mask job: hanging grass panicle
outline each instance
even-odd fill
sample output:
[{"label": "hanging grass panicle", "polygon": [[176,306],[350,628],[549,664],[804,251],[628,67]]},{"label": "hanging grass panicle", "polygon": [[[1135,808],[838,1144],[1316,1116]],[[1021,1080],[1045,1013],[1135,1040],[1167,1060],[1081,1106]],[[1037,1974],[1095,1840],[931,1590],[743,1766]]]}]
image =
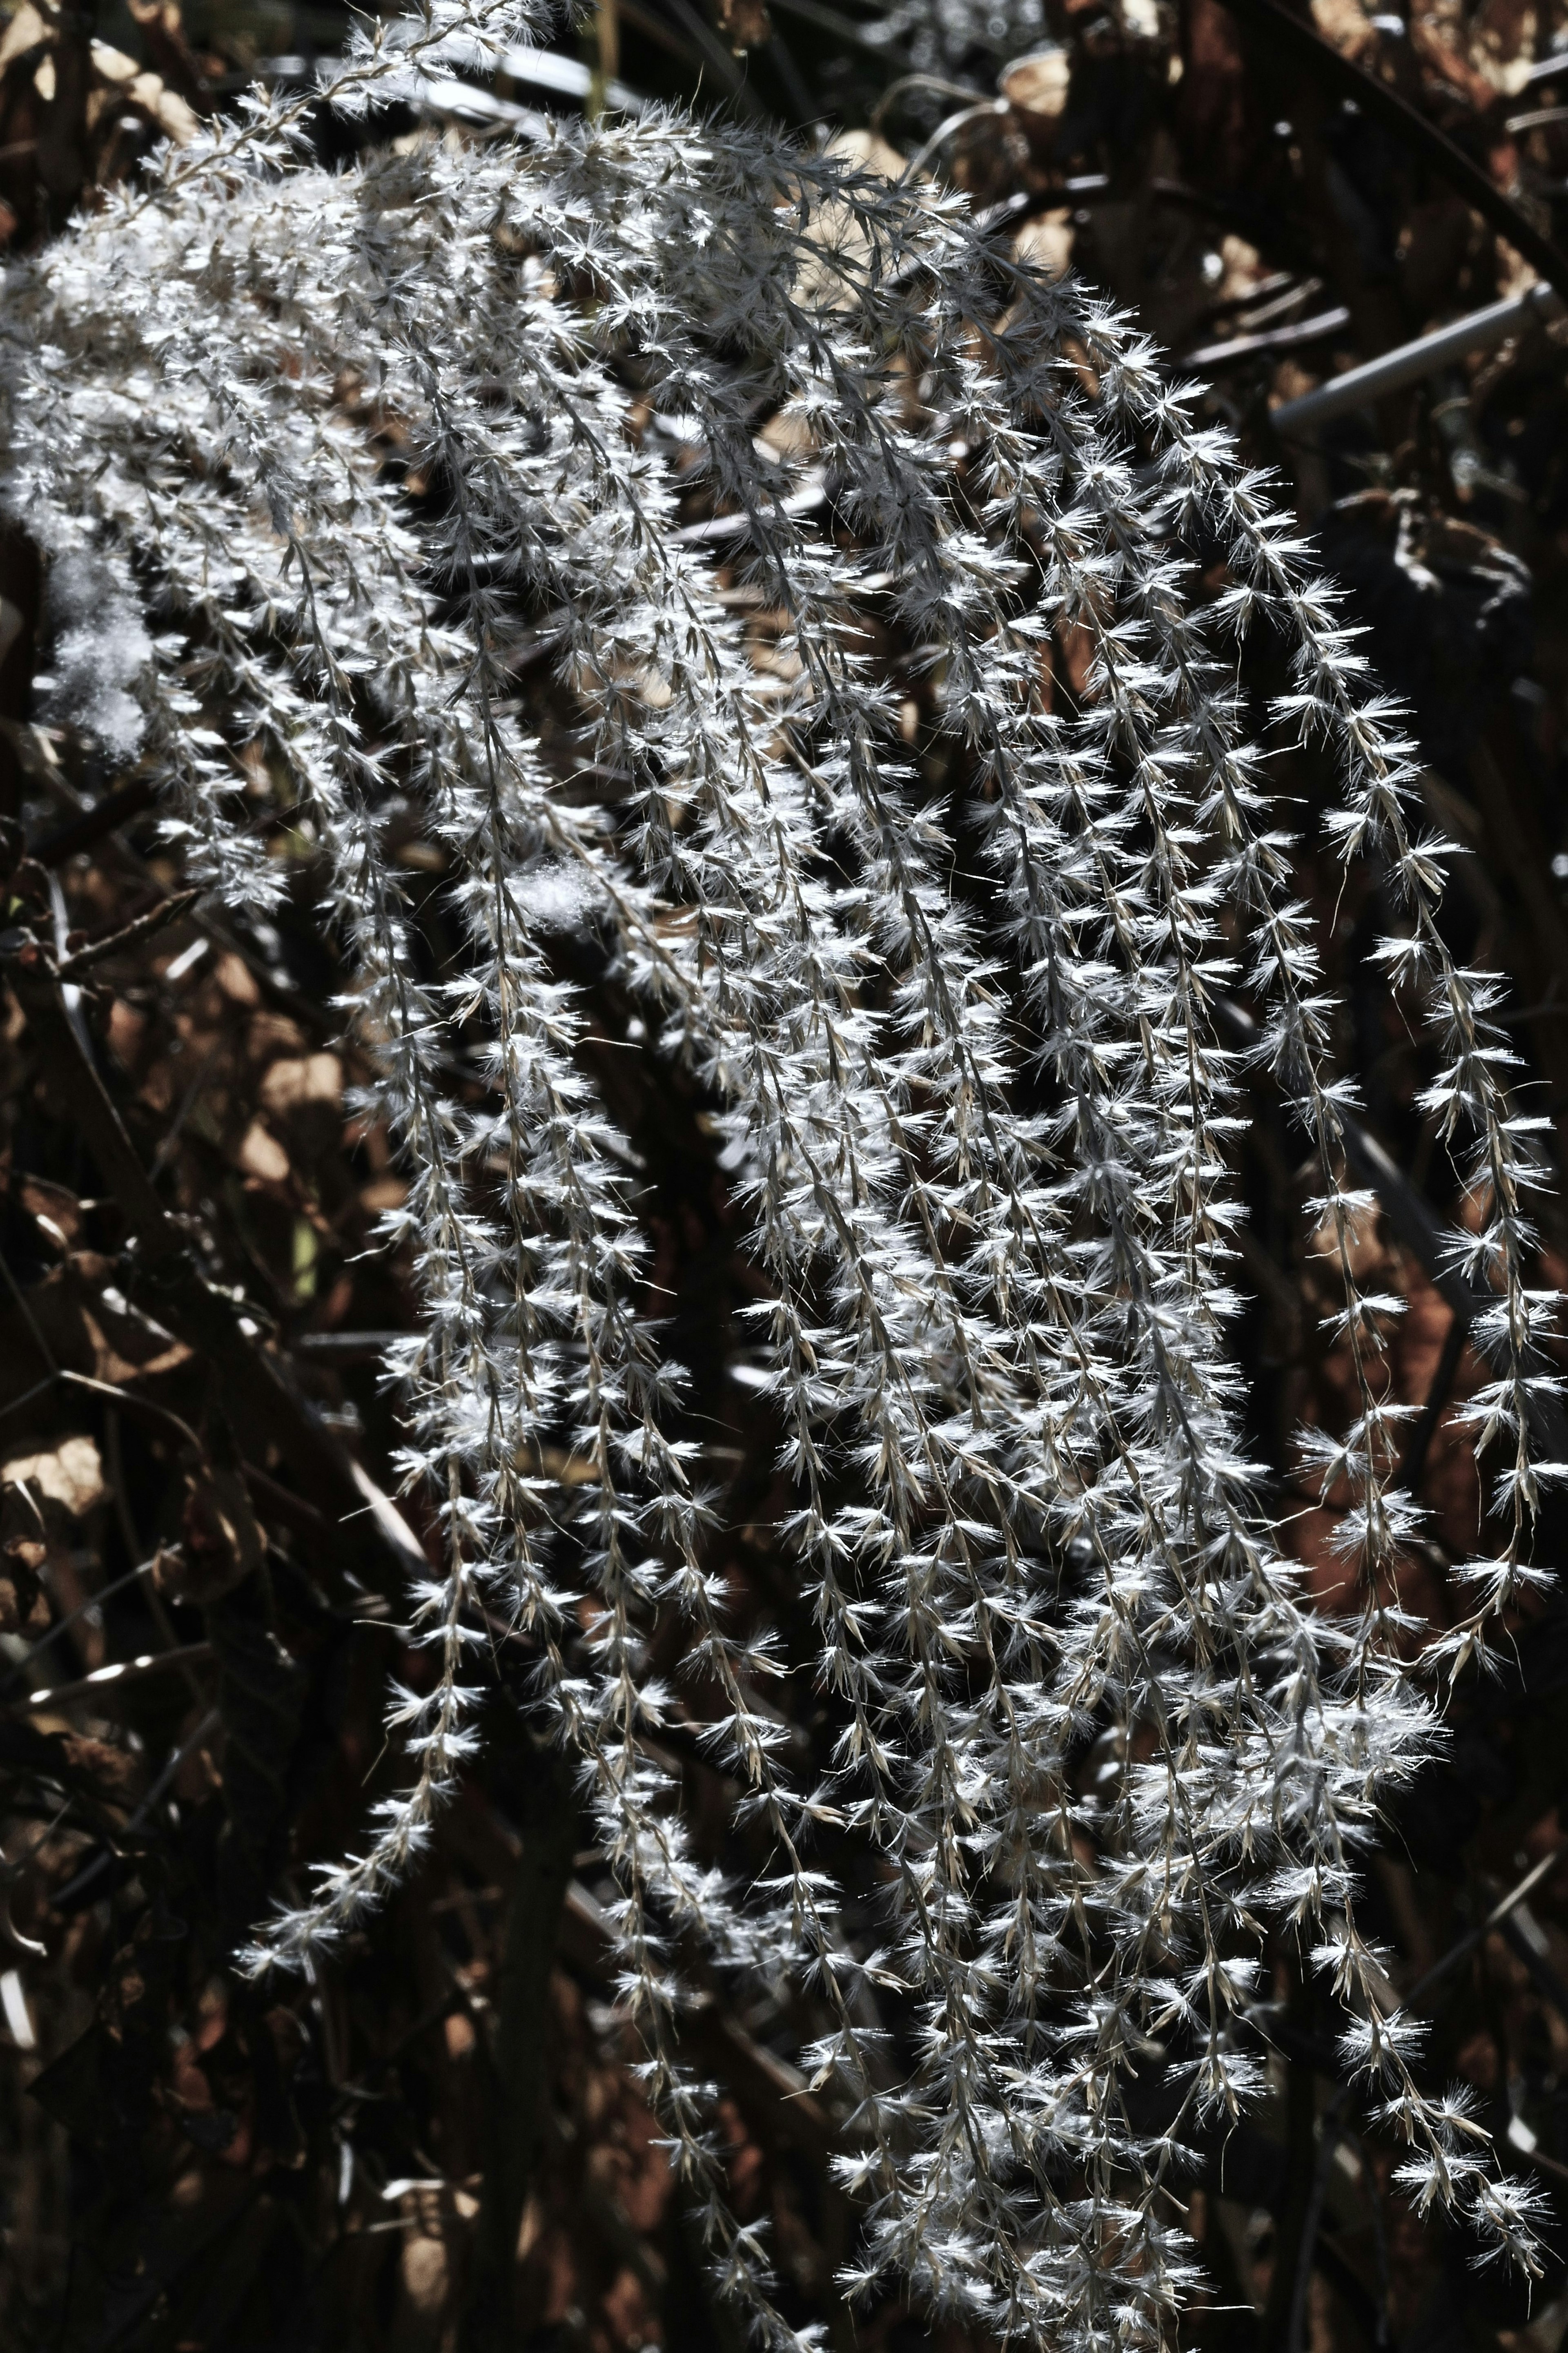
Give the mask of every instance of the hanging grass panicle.
[{"label": "hanging grass panicle", "polygon": [[[681,1953],[805,1987],[845,2122],[840,2172],[866,2216],[850,2284],[900,2276],[927,2306],[1031,2346],[1164,2345],[1194,2272],[1176,2219],[1185,2137],[1255,2096],[1261,2063],[1246,2031],[1262,1924],[1293,1923],[1345,2006],[1344,2057],[1405,2144],[1405,2186],[1532,2267],[1534,2212],[1466,2115],[1421,2079],[1417,2035],[1356,1925],[1356,1870],[1384,1797],[1429,1753],[1436,1721],[1394,1584],[1417,1513],[1394,1484],[1401,1438],[1384,1353],[1397,1300],[1363,1294],[1328,1002],[1256,738],[1259,725],[1320,741],[1342,780],[1338,854],[1376,860],[1404,913],[1388,969],[1430,1011],[1443,1061],[1427,1100],[1484,1209],[1466,1262],[1492,1295],[1476,1437],[1496,1470],[1472,1613],[1424,1656],[1457,1671],[1530,1583],[1545,1299],[1527,1284],[1534,1141],[1509,1103],[1492,981],[1457,970],[1437,920],[1438,853],[1415,826],[1408,744],[1290,529],[1127,321],[1079,286],[1044,282],[952,201],[672,113],[554,127],[532,145],[419,140],[330,174],[303,147],[301,106],[261,99],[10,277],[5,332],[11,506],[68,587],[63,635],[94,607],[115,616],[110,749],[156,772],[190,875],[251,909],[286,887],[241,785],[300,810],[410,1190],[385,1229],[415,1264],[424,1320],[399,1356],[410,1477],[434,1498],[446,1565],[413,1595],[411,1635],[434,1669],[390,1714],[412,1778],[253,1958],[300,1966],[376,1910],[476,1749],[477,1651],[499,1614],[534,1645],[537,1704],[573,1750],[618,1891],[623,1994],[720,2274],[768,2342],[789,2344],[757,2231],[731,2215],[706,2085],[680,2053]],[[774,1649],[731,1630],[702,1461],[651,1303],[633,1162],[587,1075],[581,1006],[549,950],[563,905],[589,928],[661,1054],[707,1091],[760,1272],[753,1318],[795,1506],[787,1531],[830,1731],[819,1778],[786,1736]],[[1363,1610],[1330,1623],[1306,1608],[1241,1446],[1227,1346],[1240,1070],[1215,1027],[1218,995],[1250,992],[1258,1050],[1310,1136],[1360,1409],[1320,1457]],[[480,3],[367,35],[334,75],[338,108],[527,35],[513,8]],[[742,1892],[691,1842],[658,1725],[695,1718],[771,1866]],[[867,616],[881,614],[930,671],[949,786],[925,791]],[[438,852],[467,954],[433,968],[392,845],[418,827]],[[829,1852],[872,1852],[887,1912],[878,1951],[845,1933]],[[535,737],[519,676],[525,628],[576,720]],[[1239,666],[1249,633],[1288,651],[1292,691],[1259,712]],[[718,565],[784,629],[760,670]],[[872,1988],[907,2025],[884,2047],[864,2025]],[[1070,638],[1083,657],[1072,696],[1050,651]]]}]

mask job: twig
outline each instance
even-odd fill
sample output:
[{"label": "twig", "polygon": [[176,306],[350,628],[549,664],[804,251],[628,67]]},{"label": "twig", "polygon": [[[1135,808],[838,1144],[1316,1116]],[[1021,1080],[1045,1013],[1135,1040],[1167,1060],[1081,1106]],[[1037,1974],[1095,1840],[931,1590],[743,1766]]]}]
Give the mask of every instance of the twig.
[{"label": "twig", "polygon": [[1500,344],[1534,320],[1550,320],[1563,315],[1563,302],[1552,289],[1538,284],[1522,294],[1476,311],[1345,372],[1326,384],[1273,410],[1273,427],[1281,435],[1299,434],[1384,396],[1421,381],[1449,363]]},{"label": "twig", "polygon": [[394,1506],[289,1389],[276,1366],[241,1327],[238,1306],[205,1282],[181,1226],[164,1210],[95,1068],[80,1045],[63,1004],[59,982],[44,951],[35,942],[9,960],[10,981],[43,1054],[47,1081],[67,1102],[108,1187],[125,1216],[148,1280],[157,1284],[161,1312],[179,1335],[210,1361],[231,1426],[262,1434],[277,1445],[290,1469],[312,1483],[330,1516],[345,1530],[366,1515],[374,1521],[381,1558],[391,1553],[405,1573],[424,1551]]},{"label": "twig", "polygon": [[44,1363],[49,1369],[51,1379],[59,1376],[60,1368],[53,1351],[33,1314],[30,1304],[16,1280],[4,1253],[0,1253],[0,1271]]},{"label": "twig", "polygon": [[75,817],[44,831],[30,846],[28,854],[47,868],[56,867],[153,807],[156,796],[156,785],[151,777],[143,776],[116,789]]},{"label": "twig", "polygon": [[936,75],[916,70],[899,76],[882,91],[869,115],[869,128],[879,133],[895,102],[909,90],[919,89],[966,103],[984,98],[984,93],[973,88]]},{"label": "twig", "polygon": [[621,16],[639,32],[687,65],[700,69],[701,61],[696,51],[659,17],[654,10],[640,5],[640,0],[618,0],[618,11]]},{"label": "twig", "polygon": [[525,2201],[544,2145],[548,2111],[551,2014],[549,1982],[581,1823],[571,1767],[556,1749],[534,1750],[521,1849],[508,1906],[495,1997],[496,2012],[490,2138],[463,2342],[468,2353],[511,2345],[510,2277]]},{"label": "twig", "polygon": [[409,1336],[406,1331],[392,1330],[309,1332],[296,1335],[289,1344],[295,1355],[322,1359],[336,1364],[380,1363],[388,1348]]},{"label": "twig", "polygon": [[[174,1779],[181,1767],[222,1722],[221,1709],[215,1704],[207,1706],[193,1731],[168,1757],[118,1836],[121,1841],[135,1836]],[[123,1858],[115,1839],[106,1836],[52,1899],[56,1910],[76,1909],[90,1899],[105,1875]],[[209,1644],[192,1646],[211,1652]]]},{"label": "twig", "polygon": [[[111,1410],[121,1409],[159,1430],[172,1435],[182,1448],[188,1449],[194,1459],[201,1460],[206,1452],[197,1433],[173,1409],[153,1399],[138,1395],[116,1383],[107,1382],[68,1367],[59,1369],[58,1377],[62,1383],[103,1398]],[[139,1544],[130,1548],[140,1550]]]},{"label": "twig", "polygon": [[55,1639],[85,1615],[148,1573],[155,1565],[155,1556],[141,1563],[79,1603],[35,1641],[0,1680],[0,1699],[15,1684],[22,1681],[29,1666]]},{"label": "twig", "polygon": [[911,70],[912,62],[903,49],[890,42],[876,39],[852,20],[818,0],[773,0],[782,12],[797,18],[831,36],[840,46],[906,72]]},{"label": "twig", "polygon": [[1271,38],[1303,62],[1315,76],[1355,101],[1364,113],[1380,121],[1407,144],[1415,148],[1564,298],[1568,300],[1568,259],[1475,162],[1398,93],[1338,51],[1305,21],[1296,16],[1279,0],[1224,0],[1224,5],[1245,24],[1267,29]]},{"label": "twig", "polygon": [[1538,1992],[1549,2002],[1564,2022],[1568,2024],[1568,1987],[1552,1961],[1544,1934],[1527,1904],[1521,1902],[1500,1926],[1502,1936],[1527,1970]]},{"label": "twig", "polygon": [[[117,1403],[107,1407],[103,1419],[104,1463],[113,1492],[116,1513],[129,1556],[134,1561],[143,1549],[134,1520],[125,1481],[121,1413]],[[172,1651],[179,1647],[178,1637],[154,1577],[144,1594],[148,1609],[164,1650]],[[184,1678],[194,1698],[199,1702],[204,1696],[194,1672],[186,1669]]]},{"label": "twig", "polygon": [[[1300,2353],[1300,2324],[1311,2274],[1316,2229],[1319,2160],[1315,2163],[1317,2109],[1316,2073],[1310,2058],[1294,2050],[1287,2057],[1284,2182],[1275,2216],[1275,2248],[1273,2268],[1262,2326],[1262,2342],[1271,2347],[1284,2346],[1289,2353]],[[1310,1965],[1300,1957],[1290,1957],[1289,2020],[1306,2043],[1314,2038],[1314,2003]]]},{"label": "twig", "polygon": [[1457,1313],[1452,1316],[1420,1417],[1399,1466],[1394,1484],[1413,1493],[1418,1488],[1431,1446],[1459,1366],[1468,1335],[1466,1324]]},{"label": "twig", "polygon": [[968,103],[948,115],[906,164],[900,176],[900,185],[907,185],[917,180],[941,149],[962,130],[981,120],[1005,118],[1010,111],[1008,101],[1003,99],[981,99]]},{"label": "twig", "polygon": [[687,0],[661,0],[661,12],[668,15],[685,38],[700,54],[705,70],[711,72],[726,93],[743,112],[754,118],[765,119],[767,111],[752,91],[734,58]]},{"label": "twig", "polygon": [[1300,2353],[1305,2341],[1308,2302],[1328,2180],[1343,2129],[1343,2118],[1351,2098],[1350,2087],[1342,2087],[1321,2119],[1319,2142],[1300,2230],[1285,2340],[1286,2353]]},{"label": "twig", "polygon": [[203,894],[199,888],[179,892],[100,942],[92,943],[67,956],[57,967],[58,977],[63,982],[110,957],[135,947],[186,913]]},{"label": "twig", "polygon": [[1180,364],[1184,367],[1207,371],[1245,358],[1301,347],[1340,332],[1351,323],[1351,313],[1345,306],[1338,305],[1310,319],[1241,335],[1201,348],[1187,354]]},{"label": "twig", "polygon": [[174,1780],[181,1767],[221,1723],[221,1711],[216,1705],[208,1708],[181,1746],[171,1754],[126,1824],[127,1835],[139,1830]]},{"label": "twig", "polygon": [[160,1653],[148,1653],[108,1665],[72,1682],[30,1694],[25,1702],[11,1703],[24,1713],[36,1713],[55,1708],[84,1697],[101,1695],[110,1689],[165,1671],[210,1662],[214,1655],[211,1643],[201,1641]]},{"label": "twig", "polygon": [[1568,1860],[1568,1841],[1563,1842],[1534,1865],[1509,1893],[1505,1894],[1481,1922],[1451,1946],[1413,1987],[1401,2004],[1397,2016],[1409,2012],[1436,1985],[1482,1943],[1564,1860]]}]

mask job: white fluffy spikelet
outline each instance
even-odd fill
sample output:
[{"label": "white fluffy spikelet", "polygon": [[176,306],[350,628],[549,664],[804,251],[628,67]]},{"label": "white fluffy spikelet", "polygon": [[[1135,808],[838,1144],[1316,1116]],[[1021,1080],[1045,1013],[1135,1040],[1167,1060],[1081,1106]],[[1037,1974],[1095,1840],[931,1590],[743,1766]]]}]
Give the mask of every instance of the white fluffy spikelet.
[{"label": "white fluffy spikelet", "polygon": [[59,712],[85,732],[103,755],[119,764],[129,764],[141,749],[144,733],[143,712],[134,689],[154,653],[139,599],[128,596],[110,567],[96,564],[90,552],[64,545],[50,550],[45,623],[51,639],[50,672],[34,681],[43,716]]},{"label": "white fluffy spikelet", "polygon": [[[14,512],[48,547],[92,567],[115,609],[116,693],[130,693],[192,873],[248,902],[279,888],[237,786],[258,744],[308,817],[411,1191],[390,1228],[414,1252],[425,1321],[401,1365],[408,1471],[428,1483],[447,1565],[411,1599],[431,1691],[394,1705],[412,1786],[380,1809],[367,1849],[268,1930],[259,1956],[301,1965],[383,1898],[474,1750],[469,1661],[501,1612],[534,1642],[540,1702],[573,1746],[619,1888],[625,1998],[727,2286],[780,2346],[764,2252],[728,2212],[708,2107],[679,2052],[678,1944],[697,1942],[715,1967],[795,1978],[810,1992],[820,2069],[845,2096],[844,2180],[863,2202],[856,2281],[900,2275],[928,2305],[1010,2341],[1083,2351],[1171,2343],[1192,2270],[1167,2195],[1184,2133],[1255,2094],[1258,2069],[1236,2030],[1269,1916],[1299,1921],[1348,2012],[1346,2060],[1382,2086],[1408,2179],[1533,2263],[1530,2202],[1423,2084],[1354,1916],[1357,1862],[1383,1796],[1428,1751],[1434,1715],[1400,1665],[1383,1609],[1410,1506],[1394,1493],[1382,1335],[1391,1303],[1362,1296],[1352,1248],[1358,1198],[1310,934],[1255,745],[1237,657],[1246,630],[1279,632],[1295,664],[1289,701],[1270,716],[1321,741],[1339,763],[1342,855],[1382,860],[1407,915],[1400,976],[1426,990],[1446,1064],[1429,1098],[1473,1159],[1482,1231],[1464,1245],[1496,1307],[1477,1414],[1500,1466],[1464,1658],[1531,1576],[1541,1340],[1525,1203],[1540,1172],[1489,1018],[1491,984],[1457,970],[1436,925],[1436,862],[1415,832],[1398,716],[1371,698],[1359,656],[1264,489],[1205,428],[1122,317],[981,238],[956,203],[915,197],[750,134],[647,119],[559,126],[533,148],[435,142],[333,175],[298,145],[299,112],[260,100],[10,281],[3,344]],[[818,1632],[833,1754],[800,1770],[767,1695],[774,1662],[726,1630],[697,1449],[667,1434],[678,1377],[650,1315],[626,1142],[615,1133],[579,1053],[583,1017],[547,943],[575,923],[606,942],[663,1050],[696,1073],[725,1128],[766,1294],[753,1310],[796,1505],[789,1533]],[[1358,1624],[1330,1629],[1300,1599],[1260,1505],[1224,1350],[1236,1216],[1226,1140],[1241,1116],[1215,995],[1245,983],[1262,1019],[1262,1052],[1309,1132],[1363,1408],[1323,1476],[1350,1484]],[[755,1888],[731,1887],[700,1862],[659,1760],[659,1721],[683,1704],[653,1672],[654,1631],[700,1690],[704,1736],[772,1842],[773,1867]],[[958,802],[931,805],[857,618],[883,600],[936,667]],[[379,84],[522,36],[515,9],[453,9],[365,36],[333,86],[351,111]],[[430,976],[405,902],[390,828],[422,826],[452,874],[462,968]],[[883,1949],[855,1948],[818,1835],[872,1852],[889,1901]],[[798,660],[759,675],[712,563],[742,560]],[[902,1989],[915,2056],[904,2081],[873,2062],[858,1998],[868,1978]],[[526,620],[584,732],[528,733],[516,648]],[[675,448],[706,467],[716,524],[678,528]],[[1079,705],[1051,701],[1044,653],[1054,631],[1088,648]],[[1192,550],[1224,548],[1230,586],[1205,605]],[[379,419],[429,489],[409,495],[384,462]],[[977,829],[984,888],[954,885],[955,842]]]}]

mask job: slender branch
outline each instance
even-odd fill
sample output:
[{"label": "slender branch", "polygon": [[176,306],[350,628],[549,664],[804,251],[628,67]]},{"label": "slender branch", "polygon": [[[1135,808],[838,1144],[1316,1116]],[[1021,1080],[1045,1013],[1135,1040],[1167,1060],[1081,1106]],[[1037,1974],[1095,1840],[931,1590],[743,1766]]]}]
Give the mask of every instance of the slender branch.
[{"label": "slender branch", "polygon": [[1323,83],[1355,102],[1419,155],[1518,250],[1559,293],[1568,300],[1568,258],[1492,180],[1488,173],[1401,95],[1346,57],[1280,0],[1222,0],[1243,23],[1278,43]]},{"label": "slender branch", "polygon": [[296,1475],[304,1477],[339,1528],[350,1554],[384,1580],[392,1556],[399,1574],[424,1553],[409,1530],[405,1545],[395,1547],[384,1534],[392,1504],[367,1512],[366,1482],[342,1451],[289,1389],[274,1362],[242,1328],[239,1306],[207,1282],[194,1258],[188,1236],[164,1208],[68,1018],[58,976],[41,948],[26,946],[9,961],[8,977],[42,1053],[47,1084],[64,1098],[136,1241],[141,1268],[172,1328],[212,1364],[229,1419],[237,1429],[267,1433]]}]

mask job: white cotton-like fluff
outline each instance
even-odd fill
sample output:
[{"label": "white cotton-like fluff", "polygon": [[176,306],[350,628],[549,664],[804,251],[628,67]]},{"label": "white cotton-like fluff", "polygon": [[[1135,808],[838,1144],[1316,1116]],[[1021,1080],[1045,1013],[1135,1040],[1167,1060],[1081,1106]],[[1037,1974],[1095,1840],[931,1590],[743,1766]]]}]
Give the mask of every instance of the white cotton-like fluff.
[{"label": "white cotton-like fluff", "polygon": [[88,552],[74,551],[57,556],[47,566],[45,624],[51,637],[47,671],[38,681],[41,715],[67,719],[89,736],[110,761],[124,765],[137,756],[145,737],[146,718],[137,690],[153,659],[153,643],[141,611],[127,599],[114,575]]},{"label": "white cotton-like fluff", "polygon": [[581,929],[597,897],[591,874],[573,862],[559,859],[542,862],[519,880],[519,894],[531,923],[543,932],[566,933]]},{"label": "white cotton-like fluff", "polygon": [[[143,619],[66,573],[58,707],[122,732],[134,678],[175,841],[236,899],[276,880],[237,773],[293,807],[408,1189],[394,1219],[418,1273],[422,1329],[400,1352],[408,1477],[428,1480],[447,1553],[409,1604],[431,1671],[393,1707],[409,1783],[259,1940],[254,1964],[309,1967],[409,1873],[472,1757],[496,1614],[535,1647],[533,1703],[575,1755],[603,1852],[616,1859],[626,2006],[724,2287],[773,2353],[803,2343],[775,2306],[756,2232],[729,2212],[707,2089],[678,2047],[681,1957],[800,1991],[822,2092],[855,2119],[842,2165],[863,2217],[851,2277],[901,2279],[929,2309],[1034,2353],[1169,2348],[1195,2274],[1172,2216],[1173,2155],[1194,2119],[1235,2117],[1262,2079],[1234,2038],[1259,1926],[1292,1920],[1326,1950],[1350,2019],[1383,2021],[1387,1979],[1356,1925],[1356,1872],[1384,1800],[1432,1750],[1436,1712],[1384,1612],[1415,1506],[1386,1492],[1399,1449],[1375,1359],[1390,1302],[1363,1297],[1332,1013],[1261,738],[1311,735],[1341,777],[1327,856],[1376,856],[1409,1001],[1425,992],[1439,1072],[1423,1100],[1480,1204],[1489,1464],[1510,1504],[1427,1666],[1463,1664],[1528,1581],[1553,1295],[1535,1288],[1523,1204],[1541,1176],[1485,979],[1456,966],[1438,918],[1439,863],[1414,829],[1415,754],[1290,525],[1129,321],[1088,290],[1033,273],[954,197],[893,185],[748,128],[659,112],[472,146],[434,139],[331,173],[300,159],[298,102],[274,97],[14,273],[1,335],[12,508],[47,546],[92,545]],[[792,1491],[781,1534],[803,1645],[785,1734],[766,1645],[732,1630],[700,1398],[682,1426],[641,1163],[609,1115],[605,1039],[565,977],[561,935],[592,913],[598,966],[628,1009],[625,1048],[682,1062],[756,1260],[744,1354]],[[1237,988],[1323,1176],[1312,1214],[1361,1368],[1354,1421],[1333,1455],[1362,1618],[1330,1633],[1313,1615],[1244,1441],[1229,1353],[1238,1094],[1215,1000]],[[438,19],[356,45],[333,90],[351,108],[455,37],[516,37],[511,8],[443,5]],[[688,1695],[757,1868],[730,1883],[658,1732]],[[900,732],[908,676],[879,673],[866,615],[918,655],[947,783],[934,800]],[[1533,2264],[1530,2209],[1479,2158],[1442,2194],[1494,2244]],[[1382,2022],[1375,2063],[1415,2162],[1452,2129]],[[1289,652],[1288,690],[1260,707],[1240,654],[1249,628]],[[1093,649],[1080,697],[1053,692],[1052,648],[1068,629]],[[407,497],[377,434],[389,415],[436,500]],[[886,2049],[864,2030],[865,2003],[892,1988],[904,2022]],[[779,631],[763,673],[734,587]]]}]

